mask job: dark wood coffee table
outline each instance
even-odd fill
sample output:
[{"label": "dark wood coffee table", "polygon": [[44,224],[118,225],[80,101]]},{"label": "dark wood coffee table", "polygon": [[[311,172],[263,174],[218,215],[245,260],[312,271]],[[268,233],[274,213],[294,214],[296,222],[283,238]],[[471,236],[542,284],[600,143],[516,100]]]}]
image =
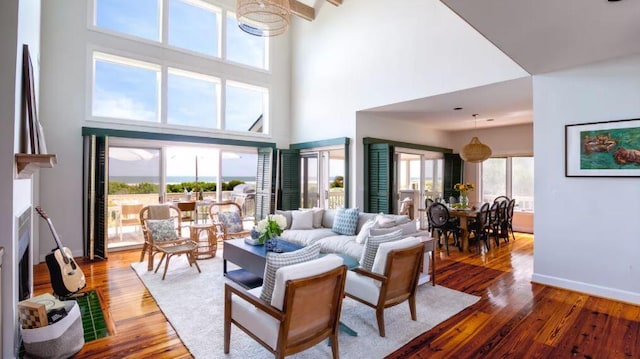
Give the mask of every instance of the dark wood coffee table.
[{"label": "dark wood coffee table", "polygon": [[[246,288],[251,289],[262,285],[263,278],[266,260],[266,253],[264,245],[250,245],[246,243],[243,238],[235,239],[225,240],[223,246],[223,272],[225,276]],[[277,247],[284,252],[291,252],[303,248],[302,246],[279,239]],[[227,271],[227,260],[241,267],[238,269]]]}]

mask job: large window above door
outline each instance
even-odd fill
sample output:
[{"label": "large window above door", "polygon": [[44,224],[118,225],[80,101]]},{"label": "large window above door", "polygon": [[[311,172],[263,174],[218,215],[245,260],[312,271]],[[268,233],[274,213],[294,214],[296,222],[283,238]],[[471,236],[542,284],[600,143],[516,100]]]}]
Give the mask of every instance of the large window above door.
[{"label": "large window above door", "polygon": [[89,119],[95,121],[148,126],[152,122],[154,127],[207,132],[264,135],[270,133],[270,91],[272,75],[269,71],[269,39],[249,35],[239,30],[229,4],[224,1],[180,0],[92,0],[90,7],[88,46],[91,72]]}]

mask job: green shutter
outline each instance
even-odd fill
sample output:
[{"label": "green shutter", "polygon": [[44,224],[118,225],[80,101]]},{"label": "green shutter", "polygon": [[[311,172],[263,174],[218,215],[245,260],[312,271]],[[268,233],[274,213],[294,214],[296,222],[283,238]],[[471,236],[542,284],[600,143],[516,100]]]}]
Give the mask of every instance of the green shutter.
[{"label": "green shutter", "polygon": [[89,259],[93,260],[97,258],[107,258],[107,184],[106,180],[108,177],[107,169],[108,139],[104,136],[89,135],[84,137],[83,162],[83,186],[84,190],[83,201],[83,227],[85,244],[84,247],[84,253]]},{"label": "green shutter", "polygon": [[463,162],[458,154],[446,154],[445,152],[444,157],[443,187],[443,197],[447,202],[450,196],[459,196],[459,192],[454,190],[453,187],[456,183],[462,183],[463,177]]},{"label": "green shutter", "polygon": [[278,199],[278,209],[287,210],[300,208],[301,192],[300,185],[301,181],[300,176],[300,154],[299,150],[279,150],[280,156],[280,175],[279,179],[280,185],[279,187],[280,191]]},{"label": "green shutter", "polygon": [[274,206],[275,199],[273,187],[275,184],[273,177],[276,171],[272,171],[273,165],[273,158],[274,152],[272,148],[258,148],[258,157],[256,183],[256,207],[255,218],[258,220],[265,218],[271,213]]},{"label": "green shutter", "polygon": [[376,213],[390,213],[392,201],[393,170],[393,147],[388,144],[365,144],[365,157],[364,165],[365,183],[364,208],[365,212]]}]

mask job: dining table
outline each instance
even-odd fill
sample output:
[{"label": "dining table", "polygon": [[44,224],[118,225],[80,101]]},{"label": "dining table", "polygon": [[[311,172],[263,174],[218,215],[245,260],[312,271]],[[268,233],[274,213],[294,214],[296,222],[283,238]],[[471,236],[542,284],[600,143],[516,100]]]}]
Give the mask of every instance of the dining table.
[{"label": "dining table", "polygon": [[451,217],[456,217],[460,219],[460,224],[461,234],[460,239],[462,246],[462,251],[467,252],[469,248],[469,236],[468,223],[470,218],[476,218],[479,210],[475,208],[449,208],[449,212]]}]

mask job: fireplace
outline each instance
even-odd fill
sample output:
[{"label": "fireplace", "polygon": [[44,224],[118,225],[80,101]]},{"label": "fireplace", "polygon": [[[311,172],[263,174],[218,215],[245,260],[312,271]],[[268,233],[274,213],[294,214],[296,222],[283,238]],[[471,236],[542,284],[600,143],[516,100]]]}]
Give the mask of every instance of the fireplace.
[{"label": "fireplace", "polygon": [[17,230],[18,234],[18,274],[19,280],[18,297],[18,301],[30,298],[31,294],[31,270],[30,254],[31,232],[31,225],[32,209],[30,207],[18,217],[18,226]]}]

